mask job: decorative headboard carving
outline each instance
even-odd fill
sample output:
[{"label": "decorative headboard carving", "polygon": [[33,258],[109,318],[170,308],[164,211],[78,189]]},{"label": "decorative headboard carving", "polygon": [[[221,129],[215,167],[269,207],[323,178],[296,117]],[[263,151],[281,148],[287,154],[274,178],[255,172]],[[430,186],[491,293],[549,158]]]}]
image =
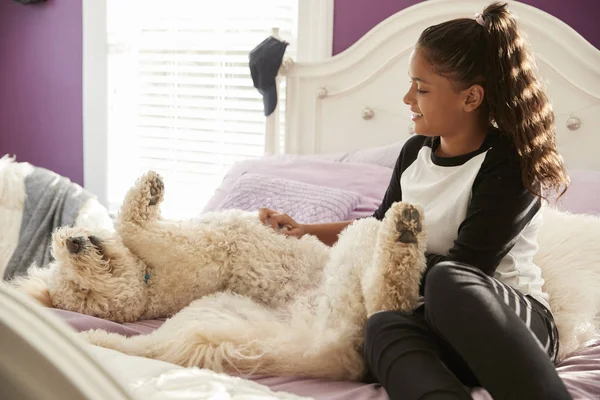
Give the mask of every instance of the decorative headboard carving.
[{"label": "decorative headboard carving", "polygon": [[[456,17],[472,17],[490,2],[480,0],[428,0],[401,11],[380,23],[347,50],[324,62],[312,63],[294,63],[287,59],[281,71],[286,84],[285,153],[317,153],[349,151],[406,139],[412,132],[408,109],[401,100],[408,87],[407,65],[410,52],[422,30],[431,25]],[[509,7],[519,18],[519,24],[532,46],[536,56],[540,77],[546,85],[555,111],[559,148],[570,168],[591,168],[600,170],[600,158],[596,154],[600,144],[600,51],[562,21],[536,8],[510,0]],[[267,137],[279,137],[279,123],[270,123]]]}]

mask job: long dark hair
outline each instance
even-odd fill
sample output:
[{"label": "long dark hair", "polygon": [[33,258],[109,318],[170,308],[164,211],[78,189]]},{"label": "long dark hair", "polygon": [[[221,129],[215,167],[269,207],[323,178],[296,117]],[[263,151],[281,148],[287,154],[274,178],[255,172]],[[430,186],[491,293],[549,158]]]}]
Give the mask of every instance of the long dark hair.
[{"label": "long dark hair", "polygon": [[484,110],[488,113],[490,125],[495,123],[502,133],[510,138],[519,155],[523,182],[529,191],[543,198],[546,191],[557,191],[562,195],[570,182],[562,158],[557,150],[553,110],[543,87],[536,77],[536,66],[527,44],[518,31],[516,19],[508,9],[506,4],[494,3],[484,9],[483,13],[476,19],[467,18],[448,21],[428,28],[419,37],[417,48],[423,49],[425,56],[437,73],[448,78],[462,90],[476,83],[482,85],[485,92]]}]

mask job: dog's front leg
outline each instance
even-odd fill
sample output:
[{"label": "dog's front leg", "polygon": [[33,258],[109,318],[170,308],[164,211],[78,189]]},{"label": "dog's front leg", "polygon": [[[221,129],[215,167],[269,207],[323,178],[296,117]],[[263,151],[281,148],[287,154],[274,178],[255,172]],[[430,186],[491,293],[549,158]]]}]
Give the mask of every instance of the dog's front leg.
[{"label": "dog's front leg", "polygon": [[144,225],[147,221],[156,220],[160,218],[160,204],[164,197],[164,186],[163,181],[160,175],[153,171],[150,171],[138,178],[133,187],[128,190],[116,220],[117,226],[130,224],[139,225]]},{"label": "dog's front leg", "polygon": [[393,204],[386,214],[379,231],[372,266],[366,268],[363,272],[363,294],[368,315],[381,311],[389,310],[412,311],[418,302],[420,280],[425,267],[425,255],[426,236],[423,224],[423,211],[418,207],[402,202]]}]

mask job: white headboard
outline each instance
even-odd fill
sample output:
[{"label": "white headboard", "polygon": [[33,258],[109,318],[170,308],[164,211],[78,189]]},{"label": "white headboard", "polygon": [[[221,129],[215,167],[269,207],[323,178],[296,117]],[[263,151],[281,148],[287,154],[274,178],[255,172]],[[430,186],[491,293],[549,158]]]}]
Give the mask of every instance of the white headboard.
[{"label": "white headboard", "polygon": [[[402,98],[408,88],[408,57],[420,33],[428,26],[457,17],[472,17],[492,0],[428,0],[398,12],[376,26],[350,48],[324,62],[312,63],[295,63],[285,59],[281,71],[281,80],[285,80],[286,99],[285,106],[285,152],[296,154],[342,152],[396,142],[407,138],[411,133],[409,111]],[[520,27],[529,40],[537,57],[540,76],[545,82],[555,111],[559,146],[569,168],[587,168],[600,170],[600,56],[600,52],[570,27],[558,19],[536,8],[510,0],[509,7],[518,16]],[[276,153],[279,146],[279,109],[267,119],[267,150]]]}]

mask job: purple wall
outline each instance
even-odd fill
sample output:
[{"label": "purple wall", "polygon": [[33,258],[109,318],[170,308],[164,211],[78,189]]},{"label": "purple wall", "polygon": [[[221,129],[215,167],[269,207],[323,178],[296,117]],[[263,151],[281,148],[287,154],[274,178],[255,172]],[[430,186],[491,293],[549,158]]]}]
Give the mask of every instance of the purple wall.
[{"label": "purple wall", "polygon": [[[334,5],[334,23],[333,54],[337,54],[349,47],[373,27],[380,22],[395,13],[405,8],[421,2],[417,0],[335,0]],[[522,0],[521,2],[531,5],[547,12],[557,17],[572,27],[588,40],[591,44],[600,49],[600,32],[598,28],[600,12],[600,0]]]},{"label": "purple wall", "polygon": [[16,155],[18,161],[26,161],[52,170],[82,185],[83,179],[82,94],[82,2],[75,0],[49,0],[46,4],[25,6],[10,0],[0,0],[0,156],[7,153]]}]

